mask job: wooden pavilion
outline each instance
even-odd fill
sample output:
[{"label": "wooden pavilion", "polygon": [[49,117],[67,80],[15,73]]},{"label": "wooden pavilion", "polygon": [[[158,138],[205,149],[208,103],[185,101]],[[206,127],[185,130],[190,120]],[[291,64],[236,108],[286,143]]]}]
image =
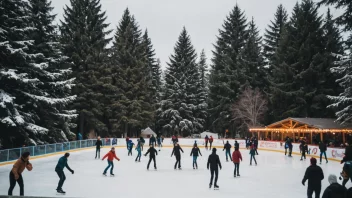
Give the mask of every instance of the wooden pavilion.
[{"label": "wooden pavilion", "polygon": [[313,136],[317,137],[321,140],[326,140],[328,136],[339,136],[344,143],[346,140],[346,135],[351,135],[352,131],[352,126],[345,126],[341,125],[334,120],[336,119],[324,118],[289,118],[276,122],[265,127],[255,127],[248,129],[252,134],[257,136],[260,138],[268,138],[272,140],[279,140],[283,141],[286,136],[293,138],[300,137],[298,138],[305,137],[312,143],[313,141]]}]

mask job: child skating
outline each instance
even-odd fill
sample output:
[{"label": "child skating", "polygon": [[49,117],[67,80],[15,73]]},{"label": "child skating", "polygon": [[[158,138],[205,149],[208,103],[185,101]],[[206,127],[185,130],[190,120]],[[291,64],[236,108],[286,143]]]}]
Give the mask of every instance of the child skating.
[{"label": "child skating", "polygon": [[254,144],[251,145],[250,156],[251,156],[250,159],[250,165],[252,165],[252,160],[253,158],[256,166],[257,164],[257,162],[255,158],[255,150],[256,152]]},{"label": "child skating", "polygon": [[133,140],[129,140],[128,145],[128,156],[130,156],[131,155],[132,157],[132,151],[134,144],[132,141]]},{"label": "child skating", "polygon": [[114,164],[113,162],[114,158],[119,161],[121,160],[116,156],[115,149],[113,146],[110,151],[102,158],[102,162],[105,158],[108,158],[108,165],[105,170],[104,169],[103,175],[106,176],[106,174],[109,168],[111,167],[110,171],[110,175],[113,176],[114,176],[113,172]]},{"label": "child skating", "polygon": [[198,169],[197,161],[198,155],[198,154],[202,156],[202,155],[199,148],[198,149],[197,144],[194,144],[194,148],[193,146],[190,156],[194,155],[193,156],[193,169],[196,169],[194,168]]}]

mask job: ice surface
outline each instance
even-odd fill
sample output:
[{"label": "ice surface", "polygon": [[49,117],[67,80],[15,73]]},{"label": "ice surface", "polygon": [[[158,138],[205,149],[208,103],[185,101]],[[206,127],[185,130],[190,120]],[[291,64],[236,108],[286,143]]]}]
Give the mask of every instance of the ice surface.
[{"label": "ice surface", "polygon": [[[283,153],[260,151],[257,157],[258,166],[249,166],[249,150],[240,150],[244,159],[240,166],[240,178],[233,178],[233,163],[225,161],[225,153],[221,149],[217,149],[224,169],[220,170],[218,184],[221,190],[217,191],[208,188],[210,174],[206,167],[207,158],[210,152],[202,148],[203,157],[198,158],[199,170],[192,170],[192,157],[190,157],[190,148],[184,148],[181,160],[183,170],[174,170],[175,157],[171,157],[171,148],[163,148],[156,158],[158,170],[154,171],[152,162],[149,171],[146,170],[148,157],[142,156],[140,164],[134,161],[137,153],[133,149],[133,156],[127,156],[127,148],[118,148],[117,155],[122,161],[114,161],[114,171],[115,177],[102,177],[102,172],[107,165],[107,161],[95,160],[95,149],[71,153],[68,164],[75,172],[74,176],[65,169],[66,179],[63,188],[66,192],[67,197],[133,198],[137,197],[168,198],[195,198],[199,197],[204,198],[227,198],[231,197],[242,198],[254,197],[267,198],[289,198],[306,197],[306,188],[301,183],[306,168],[309,164],[309,156],[306,161],[300,161],[300,156],[286,157]],[[32,160],[33,168],[32,172],[25,171],[23,174],[25,187],[25,195],[38,196],[58,196],[55,191],[58,181],[58,177],[54,170],[60,155]],[[321,166],[324,172],[325,178],[323,182],[322,193],[328,185],[327,177],[330,173],[338,175],[343,166],[336,162],[330,161],[327,165],[324,161]],[[9,186],[9,173],[12,165],[0,166],[0,194],[6,194]],[[109,148],[102,148],[101,157],[108,152]],[[14,191],[15,196],[19,194],[19,188],[17,184]],[[349,181],[347,188],[352,186]]]}]

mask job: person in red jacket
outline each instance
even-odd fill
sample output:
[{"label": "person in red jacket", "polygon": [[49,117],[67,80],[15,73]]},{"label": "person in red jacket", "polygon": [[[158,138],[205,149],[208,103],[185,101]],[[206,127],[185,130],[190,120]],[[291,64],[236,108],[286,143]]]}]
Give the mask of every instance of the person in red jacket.
[{"label": "person in red jacket", "polygon": [[237,176],[240,176],[239,172],[239,168],[240,160],[242,161],[242,156],[240,150],[239,152],[239,148],[235,148],[235,150],[232,155],[232,159],[235,167],[234,170],[234,177],[236,177],[236,169],[237,171]]},{"label": "person in red jacket", "polygon": [[205,147],[208,151],[208,143],[209,139],[207,135],[205,137]]},{"label": "person in red jacket", "polygon": [[110,171],[110,175],[113,176],[114,176],[113,172],[114,164],[113,162],[114,158],[119,161],[121,160],[116,156],[115,149],[113,146],[111,149],[102,159],[103,161],[106,158],[108,158],[108,165],[104,171],[103,174],[104,175],[106,176],[106,174],[109,168],[111,167]]},{"label": "person in red jacket", "polygon": [[209,147],[210,151],[212,149],[213,137],[211,135],[209,139],[210,149]]}]

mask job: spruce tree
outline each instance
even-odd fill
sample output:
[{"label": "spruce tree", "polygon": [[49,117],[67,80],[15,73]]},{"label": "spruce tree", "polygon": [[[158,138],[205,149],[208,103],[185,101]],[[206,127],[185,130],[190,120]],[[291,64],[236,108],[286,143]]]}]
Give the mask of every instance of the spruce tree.
[{"label": "spruce tree", "polygon": [[198,128],[196,126],[196,131],[194,132],[202,132],[207,127],[208,123],[207,124],[208,118],[208,111],[207,113],[208,106],[207,101],[208,103],[208,76],[207,69],[208,67],[206,61],[206,57],[204,49],[200,54],[198,65],[199,76],[199,80],[197,88],[197,95],[198,105],[196,110],[195,117],[199,119],[199,123],[203,124],[202,125],[202,126]]},{"label": "spruce tree", "polygon": [[[74,64],[72,68],[73,75],[76,79],[76,85],[72,92],[77,95],[77,99],[73,106],[79,112],[78,127],[78,131],[84,135],[93,129],[106,134],[108,130],[108,120],[110,118],[105,115],[104,110],[109,103],[105,98],[102,90],[104,82],[101,82],[101,78],[107,77],[101,73],[101,68],[103,64],[107,59],[107,52],[105,48],[111,39],[106,37],[111,31],[105,29],[110,25],[105,23],[106,19],[105,12],[101,12],[101,5],[99,0],[70,0],[72,7],[66,6],[64,10],[64,19],[61,23],[60,29],[61,33],[60,41],[64,46],[63,52]],[[101,103],[107,101],[107,104]]]},{"label": "spruce tree", "polygon": [[163,95],[163,99],[161,102],[161,106],[159,111],[161,114],[160,116],[162,120],[163,129],[170,134],[191,135],[194,131],[194,127],[200,128],[202,125],[197,118],[193,116],[198,105],[196,95],[197,87],[197,83],[199,79],[196,61],[197,56],[189,35],[184,27],[174,48],[174,54],[172,54],[166,70],[165,81],[165,86]]},{"label": "spruce tree", "polygon": [[272,99],[274,119],[277,120],[288,117],[328,117],[332,115],[324,106],[326,103],[326,96],[330,91],[331,85],[326,85],[325,80],[330,74],[329,69],[334,65],[326,64],[324,56],[325,52],[324,32],[322,26],[322,18],[318,13],[317,8],[311,0],[303,0],[301,4],[296,4],[286,32],[284,33],[285,37],[280,44],[275,62],[271,86]]},{"label": "spruce tree", "polygon": [[115,33],[111,57],[111,64],[114,69],[114,84],[117,88],[118,99],[113,102],[112,107],[114,113],[114,117],[119,120],[115,127],[124,129],[123,130],[126,136],[133,132],[138,131],[153,123],[153,117],[154,113],[152,104],[150,102],[150,98],[151,94],[149,88],[151,87],[148,73],[150,70],[146,53],[146,46],[143,41],[139,27],[133,16],[130,13],[128,9],[126,9]]},{"label": "spruce tree", "polygon": [[337,24],[342,25],[345,27],[345,31],[349,31],[352,30],[352,0],[320,0],[320,2],[318,4],[319,6],[324,4],[327,5],[334,5],[336,9],[339,9],[344,10],[344,11],[342,15],[337,17],[336,20]]},{"label": "spruce tree", "polygon": [[219,30],[219,35],[214,46],[213,56],[209,82],[209,114],[213,129],[214,132],[222,132],[230,127],[231,114],[230,107],[237,98],[244,80],[243,72],[240,65],[239,56],[243,48],[248,37],[247,25],[247,21],[244,14],[238,6],[237,4],[223,23],[223,30]]},{"label": "spruce tree", "polygon": [[278,46],[279,46],[280,36],[283,30],[283,29],[287,22],[288,16],[286,9],[284,8],[282,4],[280,4],[277,8],[277,10],[274,16],[274,20],[270,22],[267,29],[265,30],[264,39],[264,45],[263,43],[264,49],[264,55],[270,71],[270,66],[273,61],[274,55]]}]

